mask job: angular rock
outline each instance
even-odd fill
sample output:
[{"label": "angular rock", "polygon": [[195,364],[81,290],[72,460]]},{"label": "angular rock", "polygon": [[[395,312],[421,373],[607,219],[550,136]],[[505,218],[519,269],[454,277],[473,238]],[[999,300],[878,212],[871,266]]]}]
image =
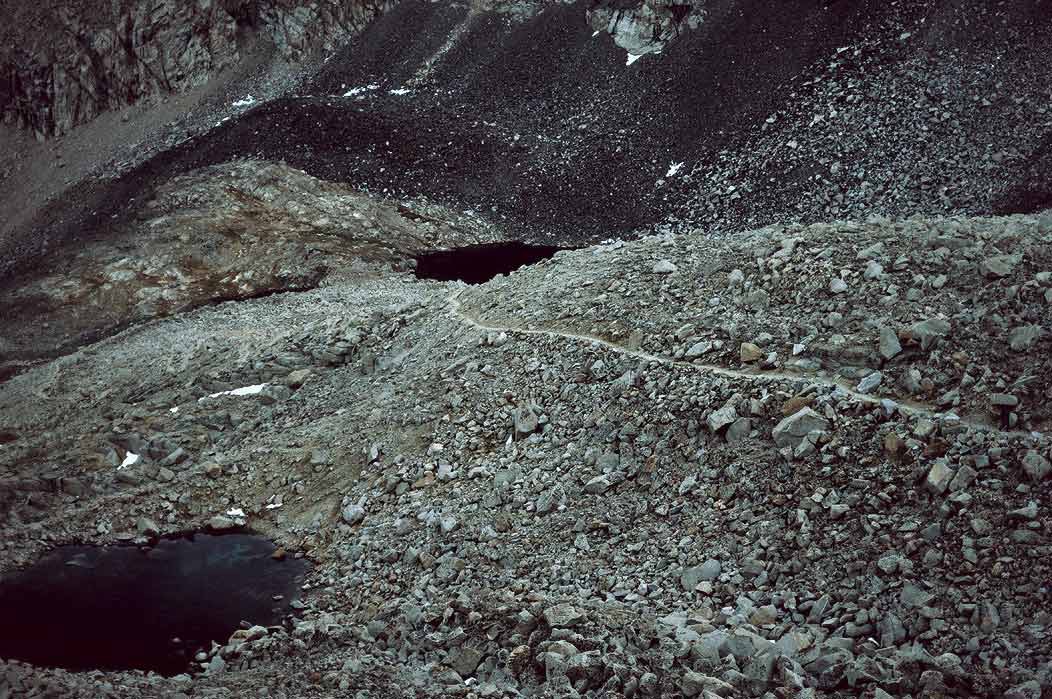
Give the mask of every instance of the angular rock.
[{"label": "angular rock", "polygon": [[939,318],[932,318],[914,324],[910,329],[911,336],[920,343],[922,350],[927,350],[933,347],[943,338],[948,335],[951,329],[950,323],[946,320]]},{"label": "angular rock", "polygon": [[955,473],[949,466],[944,459],[939,459],[934,462],[929,471],[926,478],[926,483],[929,489],[937,494],[941,494],[945,493],[954,477]]},{"label": "angular rock", "polygon": [[1008,339],[1009,345],[1012,350],[1018,352],[1025,352],[1032,348],[1035,343],[1043,337],[1044,332],[1042,327],[1038,325],[1024,325],[1012,329]]},{"label": "angular rock", "polygon": [[586,621],[587,617],[586,613],[578,607],[568,603],[563,603],[548,608],[543,612],[543,616],[548,625],[553,628],[572,628],[578,626]]},{"label": "angular rock", "polygon": [[707,424],[711,432],[715,433],[735,422],[739,417],[735,407],[732,405],[727,405],[711,413],[707,419]]},{"label": "angular rock", "polygon": [[897,334],[894,330],[886,326],[882,326],[879,332],[878,350],[880,354],[885,360],[889,360],[901,353],[902,347]]},{"label": "angular rock", "polygon": [[781,420],[775,427],[773,431],[773,437],[776,444],[780,447],[797,447],[811,432],[816,431],[822,432],[828,430],[829,422],[823,417],[809,407],[804,407],[792,415]]},{"label": "angular rock", "polygon": [[1038,452],[1031,449],[1026,452],[1022,459],[1022,468],[1032,481],[1038,482],[1042,480],[1052,472],[1052,463]]},{"label": "angular rock", "polygon": [[754,363],[762,360],[765,356],[763,351],[760,347],[753,343],[747,342],[743,342],[740,346],[740,358],[743,363]]}]

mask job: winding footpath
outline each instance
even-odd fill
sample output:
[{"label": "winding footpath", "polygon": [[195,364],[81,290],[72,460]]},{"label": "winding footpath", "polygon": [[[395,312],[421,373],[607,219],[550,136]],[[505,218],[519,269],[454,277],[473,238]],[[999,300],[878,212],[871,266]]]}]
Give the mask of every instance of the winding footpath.
[{"label": "winding footpath", "polygon": [[532,329],[510,326],[492,325],[484,322],[465,311],[460,300],[462,289],[447,299],[452,315],[462,323],[486,332],[503,332],[516,335],[545,337],[595,345],[616,353],[642,361],[678,367],[729,378],[772,383],[788,382],[805,384],[838,391],[844,396],[865,404],[886,406],[909,416],[926,417],[937,421],[965,426],[969,429],[1028,440],[1038,440],[1044,437],[1042,433],[1033,431],[1003,430],[994,425],[963,418],[954,413],[938,411],[929,406],[916,402],[905,403],[893,399],[861,393],[846,383],[826,375],[810,375],[779,372],[765,372],[745,371],[675,359],[628,348],[592,335],[544,329]]}]

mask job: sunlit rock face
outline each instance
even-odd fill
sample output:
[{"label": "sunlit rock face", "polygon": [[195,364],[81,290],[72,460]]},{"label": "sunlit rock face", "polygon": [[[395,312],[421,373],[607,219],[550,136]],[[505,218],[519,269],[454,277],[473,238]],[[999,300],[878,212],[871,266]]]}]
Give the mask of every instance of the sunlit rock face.
[{"label": "sunlit rock face", "polygon": [[672,0],[645,0],[641,3],[623,2],[608,2],[588,12],[588,21],[595,31],[605,31],[612,36],[616,44],[627,51],[630,57],[659,52],[684,31],[697,28],[705,20],[704,2],[676,2]]}]

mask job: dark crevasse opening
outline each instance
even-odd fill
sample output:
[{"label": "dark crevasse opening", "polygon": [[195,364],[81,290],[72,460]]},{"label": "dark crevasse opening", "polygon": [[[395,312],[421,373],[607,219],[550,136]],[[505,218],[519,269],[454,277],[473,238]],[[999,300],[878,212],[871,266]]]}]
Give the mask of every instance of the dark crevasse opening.
[{"label": "dark crevasse opening", "polygon": [[171,675],[187,671],[197,649],[208,649],[212,640],[222,643],[244,622],[265,626],[280,623],[300,585],[308,563],[301,559],[276,560],[272,542],[250,534],[196,535],[162,539],[149,549],[132,546],[67,546],[56,549],[33,566],[0,583],[0,657],[18,659],[35,665],[80,670],[146,670]]},{"label": "dark crevasse opening", "polygon": [[415,273],[418,278],[445,281],[461,281],[471,284],[483,283],[500,274],[506,274],[522,267],[550,258],[557,252],[568,249],[563,247],[527,244],[519,242],[508,242],[464,247],[451,250],[424,253],[417,256]]}]

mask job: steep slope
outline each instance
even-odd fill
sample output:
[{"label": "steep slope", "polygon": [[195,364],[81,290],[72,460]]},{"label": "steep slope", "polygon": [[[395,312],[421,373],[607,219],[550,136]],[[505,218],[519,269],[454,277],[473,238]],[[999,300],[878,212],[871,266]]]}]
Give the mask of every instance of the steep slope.
[{"label": "steep slope", "polygon": [[565,243],[629,234],[658,226],[736,229],[773,222],[825,220],[850,216],[1037,211],[1049,204],[1040,164],[1052,121],[1047,105],[1052,89],[1052,67],[1042,43],[1049,26],[1048,0],[1033,0],[983,11],[984,35],[976,37],[977,14],[959,2],[855,3],[798,0],[775,4],[725,0],[700,4],[666,45],[626,66],[626,53],[611,36],[588,23],[605,6],[586,3],[434,3],[409,0],[387,12],[289,97],[268,102],[203,133],[112,181],[86,182],[5,242],[5,269],[39,255],[43,238],[55,245],[88,234],[103,234],[126,200],[180,172],[245,156],[285,161],[315,176],[399,197],[426,195],[452,207],[475,209],[520,237]]}]

